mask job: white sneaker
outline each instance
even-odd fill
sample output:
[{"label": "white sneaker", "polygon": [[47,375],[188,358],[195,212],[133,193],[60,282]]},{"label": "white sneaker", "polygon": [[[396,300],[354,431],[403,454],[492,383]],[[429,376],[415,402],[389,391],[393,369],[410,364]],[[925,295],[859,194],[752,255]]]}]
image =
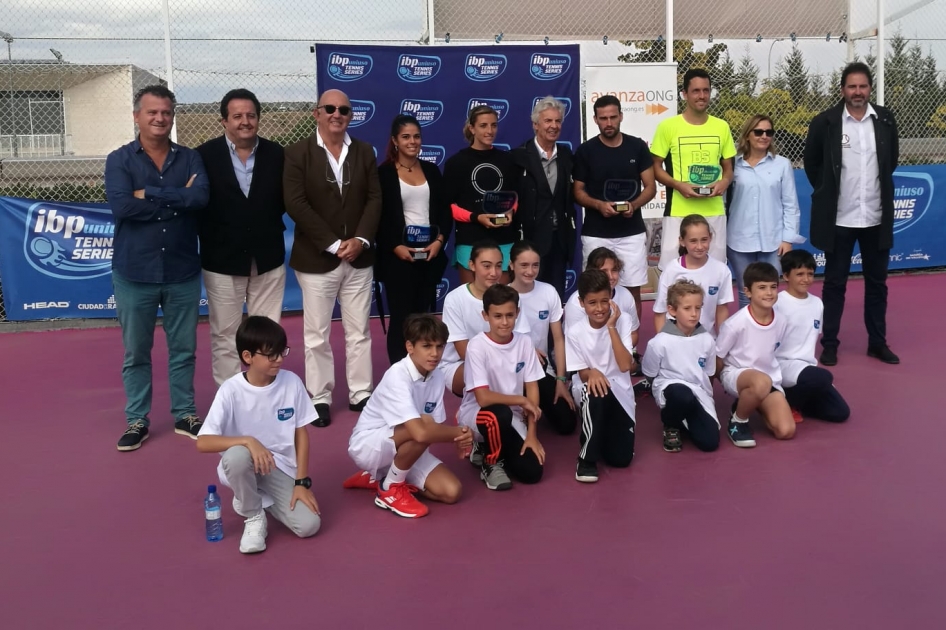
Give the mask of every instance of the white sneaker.
[{"label": "white sneaker", "polygon": [[260,510],[256,515],[246,519],[244,531],[240,544],[240,552],[246,554],[263,552],[266,549],[267,523],[265,511]]}]

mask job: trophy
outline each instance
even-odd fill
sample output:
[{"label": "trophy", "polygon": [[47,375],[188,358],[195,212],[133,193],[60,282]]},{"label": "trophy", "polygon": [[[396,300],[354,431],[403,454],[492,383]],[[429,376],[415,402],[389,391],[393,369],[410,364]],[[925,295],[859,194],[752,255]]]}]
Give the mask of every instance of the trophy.
[{"label": "trophy", "polygon": [[489,215],[489,219],[494,225],[501,226],[506,225],[509,221],[505,214],[515,207],[518,197],[517,192],[503,191],[485,192],[483,199],[483,205],[484,213]]},{"label": "trophy", "polygon": [[712,194],[712,185],[721,178],[721,167],[718,165],[691,165],[689,169],[689,181],[693,186],[695,192],[699,195],[704,196],[708,196]]},{"label": "trophy", "polygon": [[638,195],[639,182],[635,180],[615,179],[610,179],[605,181],[603,189],[603,195],[606,201],[614,203],[614,208],[617,213],[626,213],[630,211],[630,205],[629,201]]},{"label": "trophy", "polygon": [[402,244],[409,248],[412,252],[412,256],[414,260],[427,260],[429,252],[423,251],[440,236],[439,226],[423,225],[406,225],[403,232]]}]

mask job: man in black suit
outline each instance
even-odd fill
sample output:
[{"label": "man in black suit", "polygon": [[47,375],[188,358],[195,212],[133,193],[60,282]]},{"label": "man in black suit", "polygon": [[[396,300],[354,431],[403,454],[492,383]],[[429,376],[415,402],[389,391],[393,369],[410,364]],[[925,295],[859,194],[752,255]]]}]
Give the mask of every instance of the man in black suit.
[{"label": "man in black suit", "polygon": [[242,320],[244,301],[249,315],[262,315],[278,322],[282,309],[285,281],[284,206],[282,182],[284,155],[282,146],[258,136],[260,105],[256,96],[246,89],[235,89],[225,94],[220,106],[224,134],[196,148],[205,163],[210,184],[210,202],[200,218],[200,255],[209,307],[213,376],[218,386],[241,370],[235,343],[235,334]]},{"label": "man in black suit", "polygon": [[804,151],[804,170],[813,188],[810,237],[813,245],[825,251],[825,276],[823,289],[824,317],[821,363],[830,367],[837,363],[838,338],[854,244],[859,242],[865,284],[864,319],[868,334],[867,355],[890,364],[899,364],[899,358],[889,348],[886,341],[887,279],[889,255],[893,242],[894,194],[893,173],[898,164],[899,152],[898,130],[893,114],[888,109],[870,103],[872,76],[868,65],[856,61],[844,68],[841,78],[842,101],[815,117],[810,124]]},{"label": "man in black suit", "polygon": [[572,152],[567,144],[558,143],[566,106],[550,95],[537,101],[532,112],[532,120],[535,136],[513,151],[515,162],[523,171],[519,189],[519,202],[517,216],[521,223],[524,238],[534,243],[542,259],[538,279],[555,287],[564,300],[566,272],[572,261],[575,242],[574,211],[572,192]]}]

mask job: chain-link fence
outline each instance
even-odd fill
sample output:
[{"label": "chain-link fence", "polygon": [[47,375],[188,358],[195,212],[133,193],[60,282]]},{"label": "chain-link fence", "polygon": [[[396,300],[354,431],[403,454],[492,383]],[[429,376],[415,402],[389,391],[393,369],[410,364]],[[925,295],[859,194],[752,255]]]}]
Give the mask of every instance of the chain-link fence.
[{"label": "chain-link fence", "polygon": [[[228,89],[246,87],[256,92],[263,104],[260,134],[286,144],[312,133],[311,109],[316,96],[313,41],[426,44],[468,41],[580,41],[586,62],[649,62],[666,60],[668,39],[681,73],[692,66],[709,68],[717,85],[713,113],[726,119],[736,131],[750,114],[762,111],[774,116],[782,152],[797,160],[810,118],[837,100],[840,70],[850,57],[878,66],[876,3],[870,0],[813,0],[781,1],[675,0],[671,38],[663,4],[609,0],[520,0],[514,3],[495,0],[350,0],[344,3],[319,0],[64,0],[4,0],[0,23],[0,196],[76,201],[103,201],[104,156],[135,136],[130,107],[135,90],[158,81],[171,82],[178,98],[177,141],[191,147],[221,133],[217,102]],[[900,124],[902,163],[946,162],[946,0],[887,0],[884,102],[894,110]]]}]

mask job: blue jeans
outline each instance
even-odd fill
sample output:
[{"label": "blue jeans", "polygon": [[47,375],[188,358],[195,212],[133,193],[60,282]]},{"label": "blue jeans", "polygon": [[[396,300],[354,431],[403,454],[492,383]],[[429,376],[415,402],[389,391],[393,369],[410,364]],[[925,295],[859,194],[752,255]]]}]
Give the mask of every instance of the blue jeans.
[{"label": "blue jeans", "polygon": [[124,350],[122,376],[126,397],[126,418],[128,422],[141,421],[148,425],[152,399],[152,361],[151,357],[158,307],[162,309],[163,323],[169,354],[169,379],[171,411],[176,421],[190,414],[196,414],[194,399],[194,377],[196,358],[198,312],[200,296],[200,274],[182,282],[161,284],[135,282],[123,278],[113,271],[112,278],[118,319],[121,327]]},{"label": "blue jeans", "polygon": [[739,307],[744,307],[750,303],[743,290],[744,286],[743,277],[746,268],[753,262],[767,262],[773,265],[781,277],[780,260],[777,251],[769,252],[739,252],[727,247],[728,261],[732,268],[733,272],[733,278],[736,283]]}]

